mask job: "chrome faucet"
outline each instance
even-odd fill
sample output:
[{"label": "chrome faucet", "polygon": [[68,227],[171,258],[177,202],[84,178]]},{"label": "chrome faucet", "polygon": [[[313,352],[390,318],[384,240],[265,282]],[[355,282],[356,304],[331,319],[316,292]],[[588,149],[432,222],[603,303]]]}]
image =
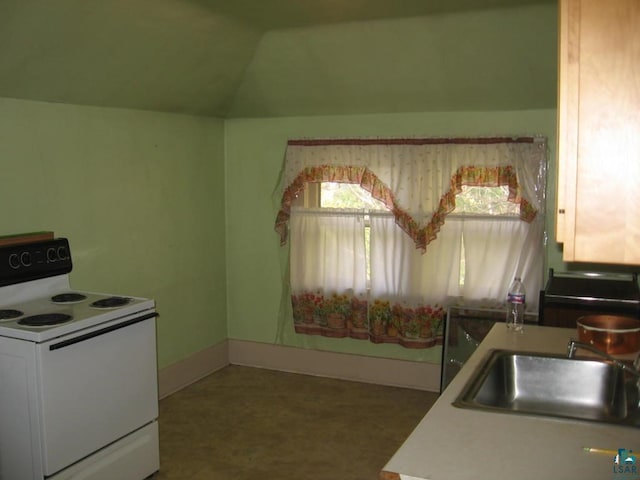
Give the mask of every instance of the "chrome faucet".
[{"label": "chrome faucet", "polygon": [[639,388],[640,386],[640,351],[634,361],[632,367],[593,346],[592,345],[571,339],[568,343],[567,348],[567,357],[570,359],[575,357],[575,353],[578,348],[587,350],[609,361],[610,361],[618,367],[638,378]]}]

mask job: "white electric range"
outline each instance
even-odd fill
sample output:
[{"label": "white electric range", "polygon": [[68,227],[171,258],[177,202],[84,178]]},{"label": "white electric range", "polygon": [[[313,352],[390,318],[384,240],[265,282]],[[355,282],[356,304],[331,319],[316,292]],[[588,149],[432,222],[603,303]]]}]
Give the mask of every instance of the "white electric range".
[{"label": "white electric range", "polygon": [[121,479],[141,480],[159,470],[155,301],[146,298],[81,291],[71,288],[69,278],[72,265],[69,242],[65,239],[0,247],[0,419],[0,479]]}]

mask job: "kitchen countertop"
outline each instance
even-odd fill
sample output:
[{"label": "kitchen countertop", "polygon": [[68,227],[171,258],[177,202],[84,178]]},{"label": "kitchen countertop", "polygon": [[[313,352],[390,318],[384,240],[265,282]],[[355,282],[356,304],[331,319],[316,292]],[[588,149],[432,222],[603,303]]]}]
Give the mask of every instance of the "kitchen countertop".
[{"label": "kitchen countertop", "polygon": [[[583,421],[550,418],[539,416],[495,413],[454,407],[452,403],[489,350],[500,349],[554,353],[565,353],[568,340],[576,337],[576,329],[534,326],[526,326],[523,334],[509,332],[502,323],[495,325],[484,340],[412,433],[380,473],[380,480],[456,480],[460,479],[523,480],[532,479],[576,480],[638,479],[640,476],[626,476],[614,473],[613,457],[609,454],[583,452],[583,447],[593,447],[610,450],[625,448],[640,453],[640,429],[630,427],[606,425]],[[640,471],[640,460],[635,467]]]}]

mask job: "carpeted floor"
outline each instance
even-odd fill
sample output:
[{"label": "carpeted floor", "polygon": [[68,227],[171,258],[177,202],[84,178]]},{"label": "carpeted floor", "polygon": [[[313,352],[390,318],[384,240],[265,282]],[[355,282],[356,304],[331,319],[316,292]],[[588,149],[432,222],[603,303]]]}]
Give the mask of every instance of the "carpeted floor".
[{"label": "carpeted floor", "polygon": [[436,400],[437,393],[351,382],[237,366],[230,366],[160,401],[160,472],[154,476],[154,480],[371,480],[375,480],[379,472]]}]

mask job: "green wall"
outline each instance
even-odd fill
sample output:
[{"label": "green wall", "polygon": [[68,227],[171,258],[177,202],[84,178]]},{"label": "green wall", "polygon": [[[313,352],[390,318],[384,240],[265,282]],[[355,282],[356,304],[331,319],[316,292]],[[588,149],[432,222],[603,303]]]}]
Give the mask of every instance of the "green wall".
[{"label": "green wall", "polygon": [[221,120],[192,116],[0,99],[0,159],[2,182],[0,197],[3,213],[0,223],[0,235],[52,229],[56,235],[69,238],[74,262],[71,281],[74,288],[155,298],[160,315],[158,323],[159,366],[164,367],[227,338],[226,325],[224,174],[224,126]]},{"label": "green wall", "polygon": [[[553,239],[553,214],[555,202],[555,110],[382,114],[223,120],[183,115],[0,99],[0,162],[3,182],[0,199],[5,211],[0,224],[0,235],[49,229],[70,239],[74,261],[72,285],[80,289],[156,298],[160,315],[158,322],[159,367],[165,367],[228,338],[365,355],[434,362],[440,359],[440,349],[419,351],[349,339],[332,339],[295,335],[291,326],[279,323],[283,261],[286,256],[273,229],[279,198],[274,194],[288,138],[306,137],[491,135],[496,134],[546,134],[550,145],[547,202],[549,238]],[[562,264],[560,247],[551,240],[547,248],[547,265],[562,271],[574,267]]]},{"label": "green wall", "polygon": [[492,111],[555,108],[557,83],[557,4],[547,4],[511,8],[483,9],[419,17],[332,24],[301,28],[270,30],[262,36],[239,84],[228,117],[315,116],[319,115],[456,111]]},{"label": "green wall", "polygon": [[[555,146],[556,110],[530,110],[498,112],[465,112],[301,117],[261,119],[235,119],[225,121],[227,205],[227,236],[228,330],[230,338],[260,342],[273,343],[278,341],[278,316],[282,291],[281,264],[286,247],[279,247],[279,239],[273,228],[278,205],[273,195],[278,179],[288,139],[306,137],[391,136],[450,136],[512,134],[541,134],[549,138],[551,164],[549,170],[547,205],[550,213],[547,217],[551,239],[555,198]],[[286,324],[283,331],[285,344],[294,346],[368,355],[437,362],[440,358],[440,350],[415,351],[392,345],[374,345],[366,341],[347,339],[332,339],[291,334],[292,326]],[[558,246],[550,241],[547,254],[548,264],[562,270],[562,263]]]}]

